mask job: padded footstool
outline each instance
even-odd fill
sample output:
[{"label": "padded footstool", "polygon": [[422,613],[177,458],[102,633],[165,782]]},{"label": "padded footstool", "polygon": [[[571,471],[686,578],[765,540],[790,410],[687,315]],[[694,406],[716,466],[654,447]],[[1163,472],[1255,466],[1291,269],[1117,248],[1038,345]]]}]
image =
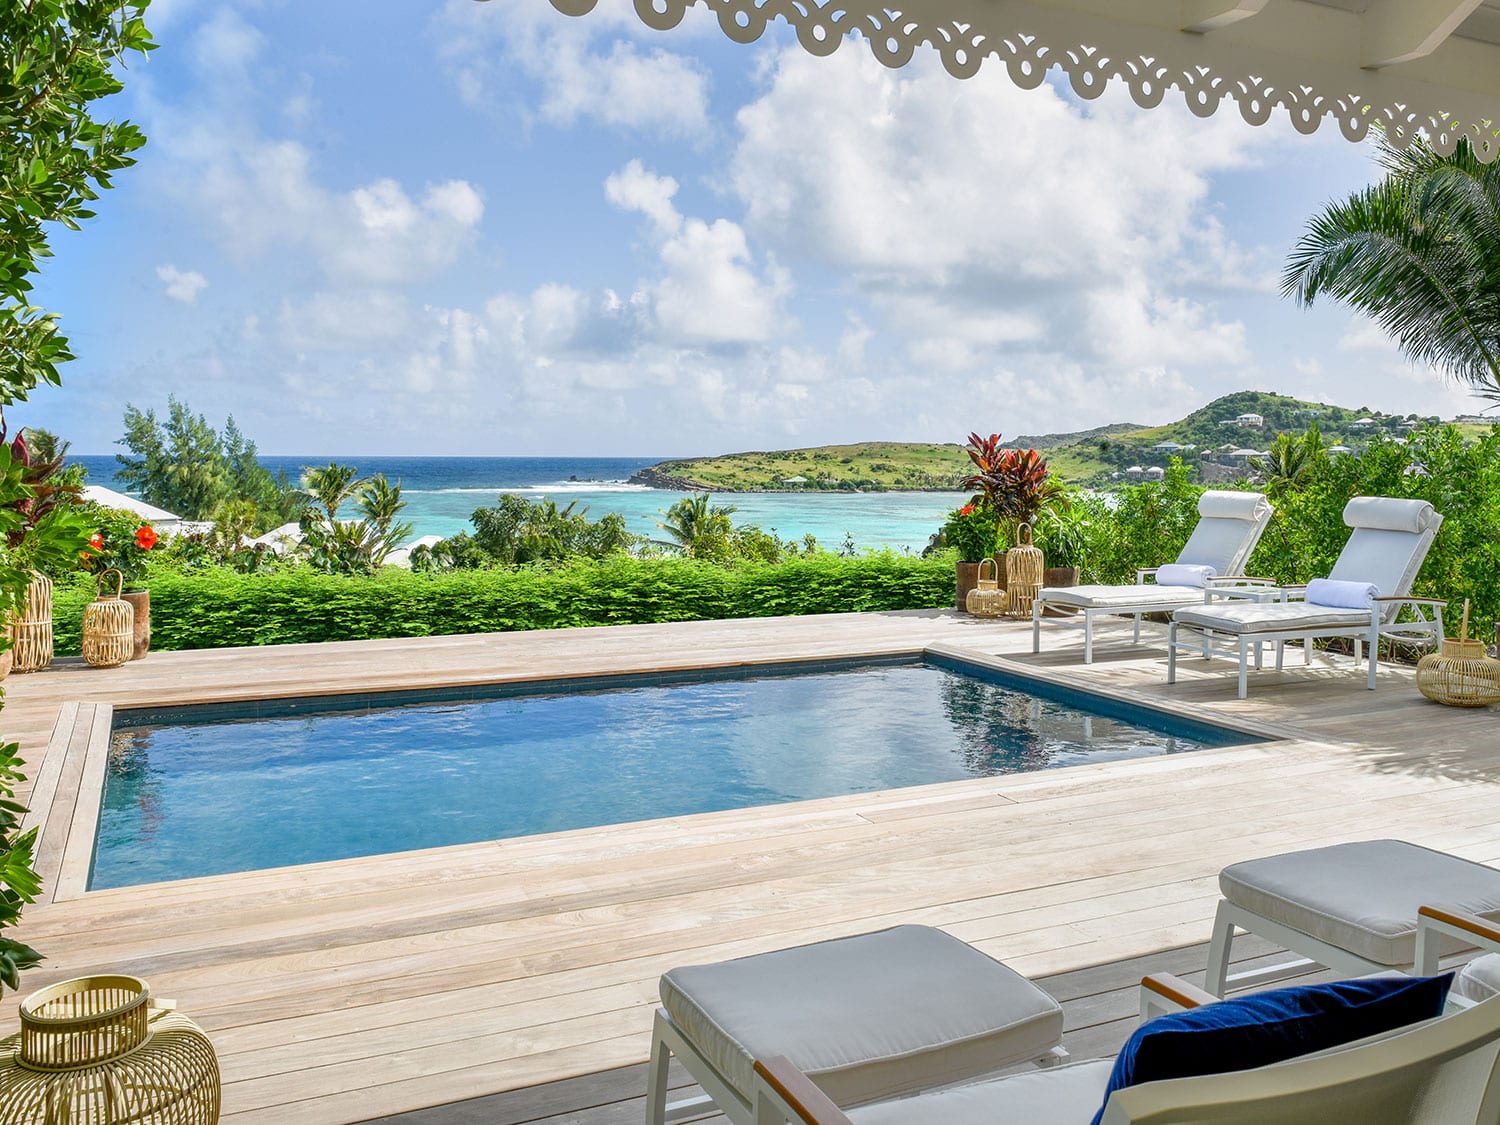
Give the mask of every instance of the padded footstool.
[{"label": "padded footstool", "polygon": [[656,1015],[647,1101],[647,1125],[702,1111],[702,1101],[666,1108],[667,1061],[674,1053],[728,1118],[742,1125],[752,1125],[753,1063],[757,1058],[784,1054],[840,1105],[854,1105],[958,1082],[1032,1060],[1047,1065],[1067,1057],[1060,1046],[1064,1020],[1058,1002],[1019,974],[956,938],[929,927],[911,925],[718,963],[672,969],[660,979],[661,1006]]},{"label": "padded footstool", "polygon": [[[1254,984],[1286,975],[1291,966],[1278,966],[1231,976],[1227,975],[1235,926],[1281,944],[1310,961],[1354,975],[1392,969],[1410,969],[1415,965],[1418,911],[1423,905],[1468,912],[1493,920],[1500,919],[1500,870],[1398,840],[1373,840],[1338,845],[1243,862],[1224,868],[1220,875],[1221,900],[1216,918],[1204,987],[1220,997],[1229,985]],[[1442,954],[1467,948],[1459,940],[1445,937]]]}]

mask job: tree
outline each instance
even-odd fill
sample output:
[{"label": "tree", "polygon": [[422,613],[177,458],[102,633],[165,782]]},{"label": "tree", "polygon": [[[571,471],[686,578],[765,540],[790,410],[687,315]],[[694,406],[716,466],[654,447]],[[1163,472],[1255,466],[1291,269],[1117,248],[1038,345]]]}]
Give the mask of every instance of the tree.
[{"label": "tree", "polygon": [[[395,522],[404,506],[400,484],[391,485],[382,473],[368,479],[360,478],[355,467],[332,463],[326,466],[305,470],[302,492],[307,501],[300,521],[303,534],[303,548],[311,564],[329,573],[372,573],[411,533],[412,525]],[[340,521],[337,513],[352,498],[364,518]]]},{"label": "tree", "polygon": [[[145,5],[127,0],[13,0],[0,5],[0,408],[25,399],[39,383],[59,384],[59,365],[72,358],[66,338],[58,330],[57,315],[32,306],[28,298],[41,261],[50,255],[48,224],[59,223],[74,230],[93,213],[86,206],[110,185],[111,174],[130,165],[146,138],[130,123],[96,121],[90,104],[123,88],[115,72],[131,52],[143,53],[155,47],[140,16]],[[15,788],[24,780],[16,742],[0,746],[0,932],[15,925],[41,887],[32,863],[36,831],[19,832],[23,808],[14,799]],[[44,565],[53,554],[75,560],[87,533],[56,516],[31,528],[22,542],[32,562]],[[0,446],[0,531],[7,539],[25,518],[16,505],[33,497],[8,446]],[[0,557],[0,618],[14,609],[25,595],[30,575],[12,549]],[[0,988],[19,988],[19,973],[39,962],[41,954],[21,943],[0,936]]]},{"label": "tree", "polygon": [[673,504],[663,514],[662,528],[688,557],[716,557],[724,554],[734,528],[730,517],[737,509],[733,506],[712,506],[710,493],[696,493]]},{"label": "tree", "polygon": [[194,415],[189,406],[171,396],[166,423],[160,422],[153,410],[142,411],[130,404],[125,408],[125,436],[119,441],[138,456],[133,458],[117,453],[117,479],[139,492],[142,499],[190,520],[206,520],[223,500],[233,498],[229,469],[220,437],[203,414]]},{"label": "tree", "polygon": [[1485,166],[1462,139],[1450,156],[1439,156],[1420,142],[1400,151],[1387,142],[1380,147],[1385,180],[1327,208],[1312,219],[1287,262],[1282,281],[1283,292],[1310,306],[1324,293],[1374,317],[1395,338],[1411,362],[1433,365],[1452,377],[1472,385],[1482,397],[1500,400],[1500,163]]},{"label": "tree", "polygon": [[326,466],[308,468],[304,471],[300,491],[308,506],[320,510],[329,524],[337,522],[339,509],[352,498],[367,481],[359,477],[357,469],[352,466],[331,463]]},{"label": "tree", "polygon": [[1315,425],[1299,438],[1285,432],[1279,433],[1269,446],[1266,457],[1253,457],[1248,459],[1248,467],[1263,476],[1267,494],[1273,501],[1279,500],[1285,493],[1299,489],[1320,458],[1327,459],[1319,429]]}]

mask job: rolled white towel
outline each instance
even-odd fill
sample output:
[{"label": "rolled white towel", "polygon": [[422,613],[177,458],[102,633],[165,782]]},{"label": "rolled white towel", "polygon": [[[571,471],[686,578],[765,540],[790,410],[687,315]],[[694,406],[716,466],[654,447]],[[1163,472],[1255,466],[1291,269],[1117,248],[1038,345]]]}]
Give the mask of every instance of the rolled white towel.
[{"label": "rolled white towel", "polygon": [[1202,588],[1208,584],[1208,580],[1216,576],[1216,568],[1206,565],[1171,563],[1159,567],[1156,574],[1157,585],[1191,586]]},{"label": "rolled white towel", "polygon": [[1313,579],[1308,583],[1305,596],[1307,602],[1328,608],[1372,609],[1374,599],[1380,595],[1379,587],[1370,583],[1324,579]]}]

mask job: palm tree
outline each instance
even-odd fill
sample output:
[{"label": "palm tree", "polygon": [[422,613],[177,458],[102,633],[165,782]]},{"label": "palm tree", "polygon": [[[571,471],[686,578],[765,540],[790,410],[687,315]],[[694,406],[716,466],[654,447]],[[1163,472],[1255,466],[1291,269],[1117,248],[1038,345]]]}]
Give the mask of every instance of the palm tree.
[{"label": "palm tree", "polygon": [[734,506],[721,507],[710,505],[710,493],[704,492],[680,500],[663,513],[664,519],[660,526],[681,548],[684,554],[692,556],[702,553],[729,536],[732,529],[730,515],[737,510]]},{"label": "palm tree", "polygon": [[1381,143],[1385,180],[1327,208],[1312,219],[1289,259],[1282,278],[1282,291],[1307,306],[1325,293],[1375,317],[1394,338],[1411,361],[1435,366],[1454,378],[1473,385],[1482,397],[1500,400],[1500,163],[1483,165],[1462,139],[1451,156],[1439,156],[1419,142],[1404,150]]},{"label": "palm tree", "polygon": [[1267,494],[1274,499],[1287,492],[1297,490],[1318,458],[1326,456],[1320,432],[1315,425],[1299,439],[1286,432],[1279,433],[1270,445],[1266,457],[1253,457],[1248,459],[1248,467],[1264,476]]},{"label": "palm tree", "polygon": [[328,466],[307,468],[304,472],[299,492],[309,507],[316,507],[322,510],[329,524],[335,524],[340,507],[357,493],[360,488],[367,483],[365,479],[359,478],[357,468],[330,462]]}]

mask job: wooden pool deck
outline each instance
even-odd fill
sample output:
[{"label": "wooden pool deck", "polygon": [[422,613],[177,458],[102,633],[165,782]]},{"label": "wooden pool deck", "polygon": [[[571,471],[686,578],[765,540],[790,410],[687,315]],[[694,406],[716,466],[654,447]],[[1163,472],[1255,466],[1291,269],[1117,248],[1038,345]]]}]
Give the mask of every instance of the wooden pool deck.
[{"label": "wooden pool deck", "polygon": [[[915,611],[159,654],[112,671],[71,664],[8,680],[0,730],[23,741],[51,899],[29,909],[20,937],[48,954],[26,987],[103,969],[141,975],[211,1031],[224,1071],[226,1121],[346,1123],[572,1080],[602,1072],[625,1076],[645,1058],[656,977],[665,969],[910,921],[938,925],[1033,976],[1070,974],[1200,943],[1208,936],[1218,869],[1235,859],[1352,839],[1394,835],[1491,863],[1500,859],[1500,731],[1494,711],[1458,712],[1422,701],[1407,670],[1383,665],[1377,693],[1345,664],[1255,674],[1249,700],[1236,701],[1230,662],[1185,662],[1180,683],[1167,687],[1163,649],[1128,645],[1128,631],[1105,634],[1094,666],[1079,665],[1080,636],[1051,629],[1041,656],[1031,656],[1029,626],[981,622],[951,613]],[[931,649],[1009,662],[1057,679],[1283,735],[1279,741],[1154,758],[173,883],[84,893],[76,864],[92,831],[106,709],[914,652]],[[0,1018],[13,1024],[15,997],[6,998]]]}]

